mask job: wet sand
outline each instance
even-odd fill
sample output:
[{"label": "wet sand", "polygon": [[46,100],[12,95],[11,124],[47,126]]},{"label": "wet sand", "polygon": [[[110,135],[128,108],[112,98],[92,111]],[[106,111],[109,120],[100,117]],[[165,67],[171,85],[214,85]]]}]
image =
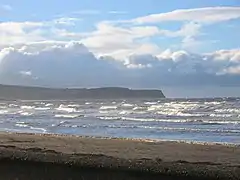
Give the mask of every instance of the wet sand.
[{"label": "wet sand", "polygon": [[176,142],[150,142],[137,140],[117,139],[108,139],[84,137],[57,135],[26,134],[8,133],[0,133],[0,177],[4,179],[80,179],[88,180],[97,179],[155,179],[161,178],[165,180],[176,179],[240,179],[240,146],[214,145],[192,144]]}]

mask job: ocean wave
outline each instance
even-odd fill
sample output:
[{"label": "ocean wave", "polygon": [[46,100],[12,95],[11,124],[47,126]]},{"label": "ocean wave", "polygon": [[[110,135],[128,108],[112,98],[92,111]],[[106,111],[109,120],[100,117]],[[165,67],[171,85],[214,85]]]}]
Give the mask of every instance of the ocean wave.
[{"label": "ocean wave", "polygon": [[70,113],[74,112],[78,112],[77,111],[75,108],[69,107],[65,105],[61,104],[58,108],[54,108],[57,110],[60,111],[65,111]]},{"label": "ocean wave", "polygon": [[126,107],[133,107],[134,105],[133,104],[129,104],[125,103],[126,104],[122,104],[121,106]]},{"label": "ocean wave", "polygon": [[84,115],[80,114],[55,114],[54,117],[57,118],[68,118],[72,119],[82,117],[84,117]]},{"label": "ocean wave", "polygon": [[117,109],[117,106],[102,106],[101,105],[100,110],[112,110]]},{"label": "ocean wave", "polygon": [[85,102],[85,105],[91,105],[93,103],[91,102]]},{"label": "ocean wave", "polygon": [[34,109],[36,107],[34,106],[30,106],[24,105],[19,108],[24,109]]},{"label": "ocean wave", "polygon": [[30,129],[36,131],[34,132],[39,132],[39,131],[43,133],[46,133],[48,131],[44,128],[32,127],[30,127]]},{"label": "ocean wave", "polygon": [[136,107],[135,107],[131,110],[136,111],[142,111],[148,109],[145,107],[138,106]]},{"label": "ocean wave", "polygon": [[224,118],[229,117],[233,117],[235,115],[233,114],[211,114],[208,116],[213,117],[220,117]]},{"label": "ocean wave", "polygon": [[230,113],[235,113],[240,114],[240,109],[238,108],[229,108],[225,109],[216,109],[213,111],[221,113],[227,113],[225,112]]},{"label": "ocean wave", "polygon": [[43,111],[50,110],[52,108],[48,107],[36,107],[38,108],[34,108],[34,110],[38,110]]},{"label": "ocean wave", "polygon": [[21,111],[17,112],[22,116],[32,116],[34,114],[31,112]]},{"label": "ocean wave", "polygon": [[19,106],[16,104],[9,104],[8,107],[12,108],[17,107]]},{"label": "ocean wave", "polygon": [[7,114],[10,112],[7,110],[0,110],[0,115]]},{"label": "ocean wave", "polygon": [[[77,108],[81,106],[78,104],[70,104],[68,105],[67,106],[67,107],[72,108]],[[85,102],[85,104],[86,104],[86,103]]]},{"label": "ocean wave", "polygon": [[28,124],[18,123],[16,124],[15,125],[15,126],[20,127],[24,127],[25,128],[30,126]]},{"label": "ocean wave", "polygon": [[111,116],[113,117],[107,116],[99,116],[98,118],[102,120],[121,120],[123,118],[119,117],[115,117]]},{"label": "ocean wave", "polygon": [[178,117],[202,117],[207,115],[202,114],[198,114],[194,113],[190,114],[192,113],[185,113],[177,111],[172,112],[170,111],[171,112],[157,111],[159,112],[155,112],[160,115],[165,115],[169,117],[171,116]]},{"label": "ocean wave", "polygon": [[222,133],[240,133],[240,130],[232,129],[210,129],[200,128],[202,129],[198,128],[192,128],[176,127],[162,127],[146,126],[136,126],[133,128],[140,128],[149,129],[164,130],[177,132],[176,131],[180,132],[178,131],[185,132],[205,132]]},{"label": "ocean wave", "polygon": [[121,115],[132,114],[134,112],[130,111],[121,111],[117,114]]},{"label": "ocean wave", "polygon": [[144,102],[145,105],[154,105],[158,104],[158,102]]},{"label": "ocean wave", "polygon": [[228,120],[229,121],[218,120],[220,121],[214,120],[200,120],[182,119],[165,119],[147,118],[142,118],[130,117],[112,116],[99,116],[98,118],[102,120],[120,120],[131,121],[148,122],[157,122],[174,123],[187,123],[203,125],[211,125],[232,124],[240,124],[240,121]]}]

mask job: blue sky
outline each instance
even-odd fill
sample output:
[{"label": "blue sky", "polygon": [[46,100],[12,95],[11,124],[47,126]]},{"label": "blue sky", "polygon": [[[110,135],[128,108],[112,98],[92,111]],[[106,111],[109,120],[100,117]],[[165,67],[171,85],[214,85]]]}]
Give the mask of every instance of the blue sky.
[{"label": "blue sky", "polygon": [[[91,0],[85,1],[71,0],[65,1],[49,0],[36,1],[28,0],[0,0],[0,83],[33,85],[76,86],[126,86],[140,88],[159,88],[164,87],[168,89],[173,87],[181,89],[186,86],[205,89],[210,86],[211,92],[222,87],[221,96],[228,96],[239,90],[240,82],[240,0],[204,0],[200,1],[186,0],[176,1],[144,0],[140,1],[134,0],[123,0],[119,1],[109,0]],[[84,66],[89,66],[92,75],[85,70]],[[107,74],[116,72],[112,79]],[[172,91],[168,90],[171,96],[175,96]],[[184,96],[184,93],[179,93],[179,96]],[[64,76],[62,68],[67,67],[64,71]],[[101,77],[101,81],[96,77]]]}]

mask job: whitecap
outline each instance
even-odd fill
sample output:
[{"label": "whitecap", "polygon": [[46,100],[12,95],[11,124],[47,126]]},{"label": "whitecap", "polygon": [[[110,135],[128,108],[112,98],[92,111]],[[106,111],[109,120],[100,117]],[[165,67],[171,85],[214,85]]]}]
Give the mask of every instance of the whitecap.
[{"label": "whitecap", "polygon": [[79,114],[57,114],[53,117],[60,118],[72,118],[70,119],[81,117],[85,115]]},{"label": "whitecap", "polygon": [[7,110],[0,110],[0,114],[8,114],[10,112]]},{"label": "whitecap", "polygon": [[34,109],[36,107],[34,106],[28,106],[25,105],[20,107],[22,109]]},{"label": "whitecap", "polygon": [[99,111],[100,114],[106,114],[110,112],[107,111]]},{"label": "whitecap", "polygon": [[101,105],[100,110],[102,110],[115,109],[117,109],[117,106],[102,106]]},{"label": "whitecap", "polygon": [[29,126],[26,124],[21,123],[19,124],[15,124],[15,126],[20,127],[24,127],[25,128]]},{"label": "whitecap", "polygon": [[81,106],[78,104],[70,104],[66,106],[72,108],[77,108]]},{"label": "whitecap", "polygon": [[131,114],[133,112],[131,111],[120,111],[119,114],[122,115]]},{"label": "whitecap", "polygon": [[9,107],[12,107],[10,108],[14,107],[18,107],[18,105],[14,104],[9,104]]},{"label": "whitecap", "polygon": [[33,113],[27,112],[21,112],[20,114],[23,116],[29,116],[33,115]]},{"label": "whitecap", "polygon": [[76,109],[75,108],[71,108],[62,104],[57,108],[56,109],[56,110],[61,111],[65,111],[71,113],[72,112],[76,112]]},{"label": "whitecap", "polygon": [[122,118],[120,117],[115,117],[106,116],[102,117],[98,117],[99,119],[104,120],[120,120]]},{"label": "whitecap", "polygon": [[42,110],[43,111],[52,109],[48,107],[38,107],[34,109],[36,110],[40,110],[41,111]]},{"label": "whitecap", "polygon": [[158,104],[158,102],[144,102],[145,105],[154,105]]},{"label": "whitecap", "polygon": [[131,104],[129,104],[125,103],[127,104],[122,104],[123,107],[133,107],[135,105]]},{"label": "whitecap", "polygon": [[210,114],[210,117],[232,117],[234,115],[230,114]]}]

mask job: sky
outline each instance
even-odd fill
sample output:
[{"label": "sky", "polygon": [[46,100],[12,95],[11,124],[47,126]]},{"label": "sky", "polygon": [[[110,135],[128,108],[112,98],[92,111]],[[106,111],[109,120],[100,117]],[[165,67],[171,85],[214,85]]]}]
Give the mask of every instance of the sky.
[{"label": "sky", "polygon": [[153,0],[97,0],[80,1],[76,0],[61,1],[53,0],[34,1],[30,0],[0,0],[0,84],[10,84],[55,87],[94,87],[117,86],[133,88],[160,89],[169,97],[202,97],[225,96],[240,96],[240,0],[203,0],[199,1],[187,0],[171,0],[167,1]]}]

